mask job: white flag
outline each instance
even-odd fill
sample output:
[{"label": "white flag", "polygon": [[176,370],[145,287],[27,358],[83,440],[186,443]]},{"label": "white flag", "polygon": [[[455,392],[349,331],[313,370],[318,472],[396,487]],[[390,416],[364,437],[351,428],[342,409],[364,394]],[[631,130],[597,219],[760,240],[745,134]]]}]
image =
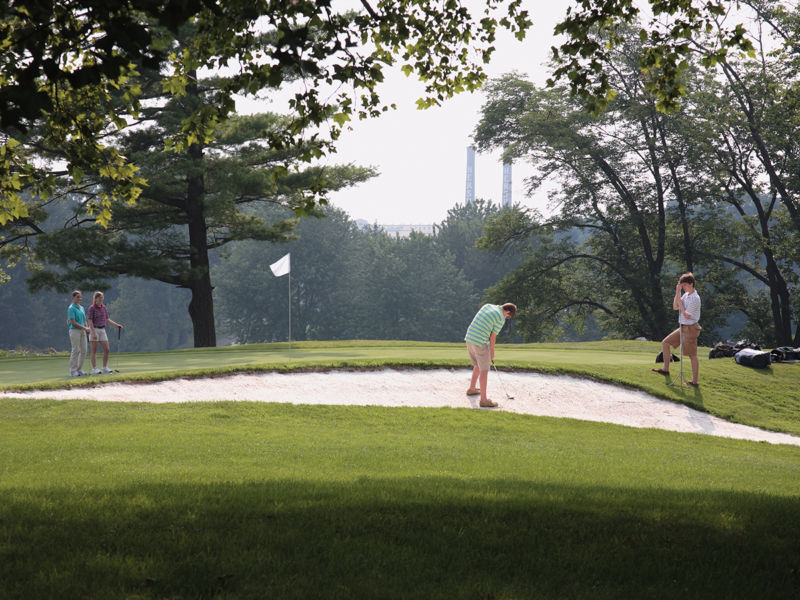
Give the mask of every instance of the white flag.
[{"label": "white flag", "polygon": [[274,263],[269,266],[275,276],[279,277],[290,273],[290,253],[288,253],[280,259]]}]

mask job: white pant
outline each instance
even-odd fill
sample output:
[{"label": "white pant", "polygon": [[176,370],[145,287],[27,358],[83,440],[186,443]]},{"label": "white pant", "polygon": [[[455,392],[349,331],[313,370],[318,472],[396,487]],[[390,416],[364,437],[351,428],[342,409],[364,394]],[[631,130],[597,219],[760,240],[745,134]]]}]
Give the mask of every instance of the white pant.
[{"label": "white pant", "polygon": [[69,331],[70,341],[72,346],[69,365],[70,370],[70,374],[82,370],[84,361],[87,353],[87,336],[85,330],[71,328]]}]

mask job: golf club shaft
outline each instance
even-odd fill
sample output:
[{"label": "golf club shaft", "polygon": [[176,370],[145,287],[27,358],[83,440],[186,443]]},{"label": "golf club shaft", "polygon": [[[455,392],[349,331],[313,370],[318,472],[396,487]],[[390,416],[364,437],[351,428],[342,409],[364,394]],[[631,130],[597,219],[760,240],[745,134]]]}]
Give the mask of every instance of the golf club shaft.
[{"label": "golf club shaft", "polygon": [[504,392],[506,396],[509,400],[513,399],[513,396],[510,396],[507,391],[502,381],[502,379],[499,374],[499,372],[496,366],[492,360],[492,366],[493,366],[498,377],[498,381],[499,381]]},{"label": "golf club shaft", "polygon": [[118,340],[116,356],[116,365],[115,370],[118,371],[119,363],[120,342],[121,338],[121,327],[118,327]]}]

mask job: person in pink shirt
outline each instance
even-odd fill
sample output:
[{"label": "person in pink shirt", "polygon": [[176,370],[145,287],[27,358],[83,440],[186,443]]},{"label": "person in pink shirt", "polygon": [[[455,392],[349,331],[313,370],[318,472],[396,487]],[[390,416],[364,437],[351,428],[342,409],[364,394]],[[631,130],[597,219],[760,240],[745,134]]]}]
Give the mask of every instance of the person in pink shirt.
[{"label": "person in pink shirt", "polygon": [[[104,295],[101,291],[96,291],[93,296],[93,303],[89,308],[87,312],[87,319],[89,326],[89,338],[91,345],[91,362],[93,369],[93,374],[108,373],[113,371],[107,367],[110,350],[106,328],[108,324],[115,326],[122,330],[122,325],[115,322],[109,318],[108,312],[106,307],[103,303]],[[98,342],[103,350],[102,372],[96,365],[96,355]]]}]

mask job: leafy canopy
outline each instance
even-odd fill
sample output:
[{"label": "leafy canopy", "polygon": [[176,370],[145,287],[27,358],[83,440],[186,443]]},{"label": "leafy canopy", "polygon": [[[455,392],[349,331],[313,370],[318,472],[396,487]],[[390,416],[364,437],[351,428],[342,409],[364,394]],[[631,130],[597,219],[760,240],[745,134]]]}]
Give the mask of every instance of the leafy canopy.
[{"label": "leafy canopy", "polygon": [[[420,107],[435,105],[455,93],[476,89],[484,80],[483,65],[489,61],[498,26],[523,37],[531,22],[520,0],[486,0],[478,15],[453,0],[434,4],[424,0],[363,0],[346,13],[336,9],[332,0],[142,0],[4,0],[0,22],[0,224],[29,216],[22,191],[28,189],[34,197],[48,198],[55,184],[47,169],[34,161],[23,142],[25,132],[38,123],[45,127],[47,145],[65,148],[67,167],[77,186],[88,171],[100,172],[116,185],[91,208],[105,225],[109,220],[112,200],[135,201],[146,182],[120,152],[103,141],[110,131],[124,127],[138,117],[140,91],[134,83],[137,72],[169,61],[165,90],[178,97],[184,94],[198,70],[228,68],[233,72],[211,102],[186,118],[180,131],[166,143],[179,151],[198,141],[208,142],[216,125],[234,110],[235,96],[279,89],[288,81],[302,79],[289,103],[294,117],[283,131],[272,132],[273,144],[297,145],[298,139],[307,139],[308,160],[330,151],[341,129],[350,119],[377,115],[391,106],[376,92],[387,67],[398,62],[405,73],[418,75],[425,84],[425,96],[419,100]],[[178,29],[189,22],[197,31],[192,47],[178,49],[174,42]],[[322,128],[331,117],[334,125]]]},{"label": "leafy canopy", "polygon": [[[714,44],[708,47],[702,62],[709,67],[725,59],[729,51],[736,50],[754,56],[755,50],[742,23],[726,25],[725,18],[730,10],[748,2],[733,0],[708,0],[701,2],[690,0],[647,0],[652,14],[647,25],[637,27],[642,47],[639,66],[647,76],[646,88],[655,98],[659,109],[667,112],[675,110],[685,92],[680,78],[688,68],[693,39],[715,32]],[[548,84],[566,79],[572,94],[581,98],[589,112],[596,115],[605,109],[616,94],[609,73],[614,48],[624,42],[629,27],[638,25],[642,12],[635,0],[576,0],[576,7],[568,7],[565,19],[554,28],[555,35],[566,35],[568,40],[552,51],[557,66]]]}]

